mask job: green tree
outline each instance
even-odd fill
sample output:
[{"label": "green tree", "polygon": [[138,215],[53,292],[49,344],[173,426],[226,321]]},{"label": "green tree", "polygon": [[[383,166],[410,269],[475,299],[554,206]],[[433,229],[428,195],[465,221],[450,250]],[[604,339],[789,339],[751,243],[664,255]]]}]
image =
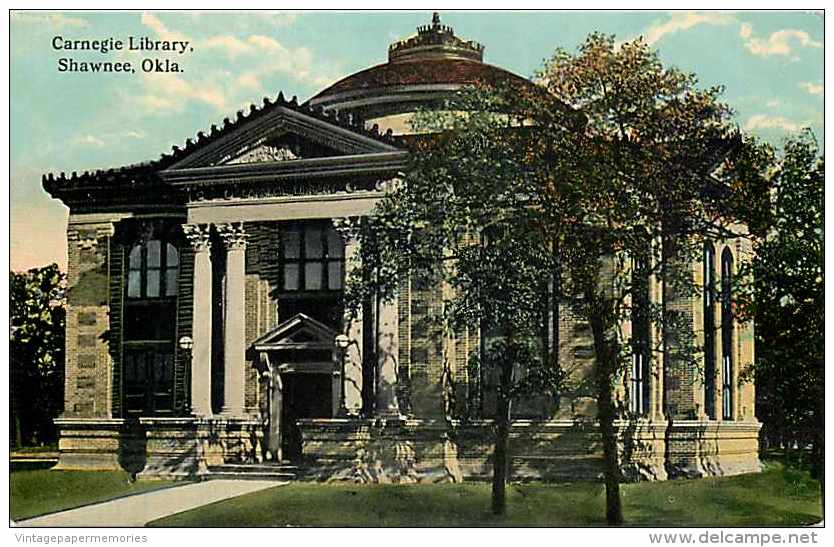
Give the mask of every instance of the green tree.
[{"label": "green tree", "polygon": [[[504,514],[508,437],[513,399],[522,393],[551,391],[565,384],[554,355],[542,350],[543,303],[556,300],[592,327],[595,355],[593,386],[604,449],[607,519],[612,525],[623,522],[619,488],[621,477],[615,420],[634,416],[614,401],[633,353],[643,351],[658,375],[662,367],[683,363],[694,367],[697,351],[691,326],[677,310],[644,297],[651,286],[663,286],[668,298],[687,298],[696,293],[690,263],[701,255],[704,235],[735,237],[729,223],[727,186],[709,175],[732,148],[746,146],[729,124],[730,109],[719,101],[720,88],[697,89],[695,76],[662,66],[655,52],[640,40],[616,47],[613,37],[593,33],[573,55],[559,49],[539,74],[543,88],[477,89],[462,93],[442,110],[419,115],[414,128],[424,136],[415,146],[402,184],[388,192],[366,224],[359,267],[349,292],[367,298],[374,289],[391,294],[408,275],[416,275],[450,287],[439,324],[449,333],[469,326],[489,341],[481,363],[497,369],[493,487],[493,512]],[[620,328],[628,320],[663,326],[654,346],[634,338]],[[725,172],[738,173],[729,159]]]},{"label": "green tree", "polygon": [[[593,33],[574,54],[558,49],[539,75],[552,95],[583,113],[588,121],[583,131],[567,132],[543,120],[538,125],[549,138],[552,199],[545,200],[549,217],[561,221],[557,226],[565,278],[559,295],[577,315],[590,323],[594,341],[596,397],[605,463],[606,517],[610,525],[623,522],[619,485],[621,479],[615,420],[634,417],[634,409],[618,408],[615,399],[616,386],[623,385],[623,374],[636,353],[645,351],[655,377],[672,367],[698,367],[698,352],[690,319],[674,303],[693,297],[699,290],[691,273],[691,264],[702,256],[704,237],[727,238],[747,235],[733,226],[732,189],[746,192],[752,181],[735,176],[746,174],[735,165],[749,143],[730,124],[731,109],[720,100],[721,87],[698,88],[696,76],[662,65],[656,52],[640,39],[617,45],[613,37]],[[637,337],[637,325],[659,325],[660,334]],[[646,285],[660,287],[665,298],[651,301]],[[717,179],[716,168],[723,163],[725,180]],[[631,319],[632,333],[622,332],[621,325]]]},{"label": "green tree", "polygon": [[63,408],[63,388],[65,321],[65,276],[55,263],[45,267],[32,269],[24,273],[10,272],[10,369],[12,420],[11,426],[16,446],[52,442],[55,438],[53,420]]},{"label": "green tree", "polygon": [[[508,470],[508,441],[513,401],[523,394],[556,392],[561,378],[551,349],[541,340],[547,313],[543,304],[551,293],[556,260],[535,203],[540,198],[535,177],[525,159],[528,143],[515,115],[497,113],[510,111],[507,96],[490,90],[472,90],[456,98],[447,110],[422,112],[415,121],[415,131],[428,135],[415,144],[403,182],[391,189],[370,217],[353,225],[362,249],[347,287],[347,300],[355,309],[359,303],[392,296],[402,284],[417,280],[444,292],[443,306],[433,318],[434,336],[448,336],[466,330],[482,333],[484,353],[472,357],[473,377],[496,378],[493,391],[495,435],[493,466],[493,512],[502,515],[506,509],[505,487]],[[470,400],[463,417],[478,414],[482,401]],[[447,389],[445,406],[450,419],[455,411],[451,389]]]},{"label": "green tree", "polygon": [[755,279],[754,285],[746,291],[739,310],[743,317],[754,317],[756,325],[756,360],[750,371],[755,378],[757,393],[757,412],[764,425],[762,436],[768,444],[784,448],[812,446],[812,473],[822,479],[823,465],[824,425],[824,162],[812,133],[807,130],[785,142],[783,155],[770,175],[772,185],[765,216],[760,219],[764,234],[755,246],[755,259],[744,267]]}]

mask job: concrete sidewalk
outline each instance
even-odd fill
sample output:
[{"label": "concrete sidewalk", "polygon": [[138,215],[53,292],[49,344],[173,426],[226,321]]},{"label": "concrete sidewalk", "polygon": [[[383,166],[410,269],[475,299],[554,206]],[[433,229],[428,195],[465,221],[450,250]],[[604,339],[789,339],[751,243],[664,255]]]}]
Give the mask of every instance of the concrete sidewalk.
[{"label": "concrete sidewalk", "polygon": [[139,527],[159,518],[238,496],[272,487],[286,485],[286,482],[251,480],[211,480],[202,482],[172,487],[126,497],[20,521],[15,524],[19,526],[50,527]]}]

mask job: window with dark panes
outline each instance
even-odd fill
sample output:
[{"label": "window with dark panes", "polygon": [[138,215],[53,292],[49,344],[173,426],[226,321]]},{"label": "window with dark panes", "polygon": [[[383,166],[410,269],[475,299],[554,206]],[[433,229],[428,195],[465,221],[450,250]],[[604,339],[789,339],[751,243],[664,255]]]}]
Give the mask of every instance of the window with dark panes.
[{"label": "window with dark panes", "polygon": [[726,420],[731,420],[733,416],[733,375],[734,371],[733,354],[733,316],[732,307],[733,257],[729,248],[725,248],[722,254],[722,262],[721,271],[722,275],[721,284],[722,289],[721,304],[722,362],[722,417]]},{"label": "window with dark panes", "polygon": [[179,253],[175,245],[158,237],[153,237],[136,243],[128,248],[125,287],[122,373],[124,405],[127,414],[135,416],[170,415],[173,411],[174,359],[174,342],[176,327],[176,299],[178,288]]},{"label": "window with dark panes", "polygon": [[127,298],[131,299],[136,298],[155,298],[177,296],[177,274],[179,263],[178,252],[172,244],[153,239],[141,244],[134,245],[129,254],[128,269]]},{"label": "window with dark panes", "polygon": [[710,419],[715,419],[715,376],[716,372],[715,353],[715,252],[713,245],[707,241],[704,248],[703,271],[703,306],[704,328],[704,390],[705,412]]},{"label": "window with dark panes", "polygon": [[342,291],[344,269],[344,245],[340,237],[333,227],[326,224],[303,224],[288,226],[282,233],[283,277],[283,291]]},{"label": "window with dark panes", "polygon": [[649,410],[649,380],[651,361],[650,330],[651,326],[650,313],[649,272],[648,264],[645,258],[640,257],[632,260],[632,308],[631,313],[632,335],[632,362],[630,374],[630,411],[637,415],[646,415]]},{"label": "window with dark panes", "polygon": [[340,236],[333,227],[330,221],[311,221],[288,224],[281,228],[281,301],[278,315],[283,319],[288,319],[297,313],[303,313],[332,326],[340,326],[341,316],[341,300],[344,278],[344,244]]}]

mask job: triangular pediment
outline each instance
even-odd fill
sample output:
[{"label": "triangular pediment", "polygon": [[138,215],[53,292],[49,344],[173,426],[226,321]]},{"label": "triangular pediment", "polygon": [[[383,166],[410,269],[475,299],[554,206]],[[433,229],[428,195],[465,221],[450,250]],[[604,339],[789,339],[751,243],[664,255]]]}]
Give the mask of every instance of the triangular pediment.
[{"label": "triangular pediment", "polygon": [[334,349],[335,338],[339,333],[335,330],[304,314],[300,313],[290,319],[281,323],[253,342],[252,347],[258,352],[280,350],[303,349]]},{"label": "triangular pediment", "polygon": [[168,168],[172,170],[258,163],[277,163],[343,156],[351,156],[400,151],[395,147],[379,138],[375,138],[359,127],[350,126],[346,127],[335,120],[323,119],[323,115],[274,104],[268,110],[248,119],[244,119],[221,131],[219,136],[198,144]]}]

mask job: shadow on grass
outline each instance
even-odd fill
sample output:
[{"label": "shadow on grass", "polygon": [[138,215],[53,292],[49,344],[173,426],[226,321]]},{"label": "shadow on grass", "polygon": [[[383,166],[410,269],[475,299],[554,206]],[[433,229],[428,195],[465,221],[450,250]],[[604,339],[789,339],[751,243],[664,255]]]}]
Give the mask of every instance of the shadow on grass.
[{"label": "shadow on grass", "polygon": [[[508,491],[508,515],[500,520],[489,513],[490,485],[483,483],[424,485],[368,485],[297,483],[244,495],[155,521],[151,526],[243,527],[301,526],[320,527],[449,527],[526,526],[547,527],[604,525],[604,492],[601,484],[576,482],[563,484],[526,483],[512,485]],[[818,485],[806,472],[786,469],[780,464],[772,464],[763,473],[723,478],[637,483],[623,486],[626,523],[637,526],[721,526],[806,525],[822,519]]]}]

